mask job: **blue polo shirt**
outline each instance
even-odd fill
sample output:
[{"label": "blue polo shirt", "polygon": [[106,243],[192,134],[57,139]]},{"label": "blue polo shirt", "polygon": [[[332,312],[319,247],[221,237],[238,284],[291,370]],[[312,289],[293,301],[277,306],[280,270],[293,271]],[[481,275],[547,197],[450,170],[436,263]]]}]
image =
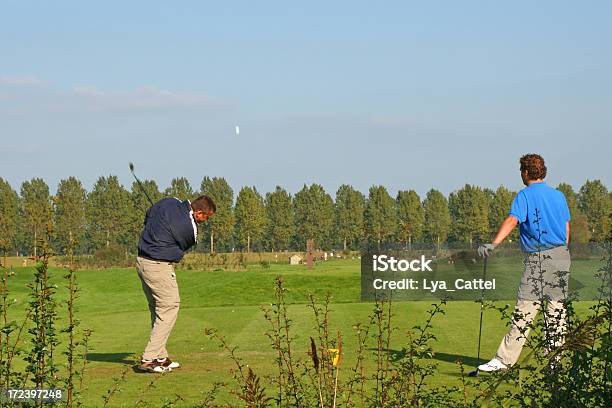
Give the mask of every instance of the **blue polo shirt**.
[{"label": "blue polo shirt", "polygon": [[520,236],[521,246],[524,252],[536,252],[567,244],[566,222],[570,220],[569,208],[563,193],[549,186],[544,182],[532,183],[532,184],[517,193],[513,201],[509,215],[515,217],[520,224]]}]

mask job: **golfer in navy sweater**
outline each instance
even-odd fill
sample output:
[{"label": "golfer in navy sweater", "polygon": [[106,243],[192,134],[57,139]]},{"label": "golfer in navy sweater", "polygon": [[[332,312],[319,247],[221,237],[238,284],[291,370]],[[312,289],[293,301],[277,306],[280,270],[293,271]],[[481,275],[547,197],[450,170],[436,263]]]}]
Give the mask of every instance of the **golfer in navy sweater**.
[{"label": "golfer in navy sweater", "polygon": [[557,347],[562,344],[565,327],[565,309],[564,302],[568,293],[570,258],[568,247],[570,232],[570,215],[565,196],[559,191],[547,185],[544,181],[547,170],[543,158],[536,154],[527,154],[520,159],[520,169],[523,182],[527,187],[519,192],[512,203],[509,215],[502,224],[492,244],[482,245],[479,249],[480,256],[489,256],[491,251],[507,237],[515,226],[519,225],[521,247],[525,253],[524,268],[518,292],[518,298],[510,329],[500,343],[495,357],[489,362],[478,367],[480,371],[490,372],[506,369],[516,363],[529,333],[529,326],[540,308],[547,305],[544,320],[550,337],[548,347]]},{"label": "golfer in navy sweater", "polygon": [[156,203],[147,211],[138,249],[137,270],[150,309],[152,330],[140,364],[137,368],[141,371],[150,372],[165,372],[181,366],[169,359],[166,344],[177,318],[180,302],[179,292],[173,265],[181,260],[185,252],[197,242],[197,224],[205,221],[217,211],[213,200],[206,196],[201,196],[192,202],[179,200],[175,198],[164,198]]}]

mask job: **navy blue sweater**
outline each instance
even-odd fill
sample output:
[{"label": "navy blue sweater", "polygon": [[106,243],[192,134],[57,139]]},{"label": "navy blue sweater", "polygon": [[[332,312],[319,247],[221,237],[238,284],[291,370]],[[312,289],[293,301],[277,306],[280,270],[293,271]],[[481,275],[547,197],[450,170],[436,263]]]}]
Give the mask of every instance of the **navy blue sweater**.
[{"label": "navy blue sweater", "polygon": [[164,198],[148,209],[144,222],[144,227],[139,241],[138,252],[139,256],[155,260],[174,262],[179,262],[186,251],[196,243],[197,233],[195,222],[191,214],[191,208],[188,201],[181,201],[175,198]]}]

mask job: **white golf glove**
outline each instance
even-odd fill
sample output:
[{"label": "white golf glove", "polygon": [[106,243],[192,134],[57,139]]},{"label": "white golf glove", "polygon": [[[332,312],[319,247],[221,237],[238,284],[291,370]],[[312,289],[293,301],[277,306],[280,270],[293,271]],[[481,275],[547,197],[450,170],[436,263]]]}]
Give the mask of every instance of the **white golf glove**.
[{"label": "white golf glove", "polygon": [[489,257],[491,253],[495,248],[495,244],[483,244],[478,247],[478,255],[481,257]]}]

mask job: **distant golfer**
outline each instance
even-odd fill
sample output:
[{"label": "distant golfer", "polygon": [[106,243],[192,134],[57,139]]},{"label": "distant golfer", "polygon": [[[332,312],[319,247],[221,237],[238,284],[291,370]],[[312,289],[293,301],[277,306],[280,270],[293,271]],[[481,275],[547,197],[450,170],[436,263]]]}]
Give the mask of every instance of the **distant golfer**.
[{"label": "distant golfer", "polygon": [[146,372],[165,372],[180,367],[180,364],[169,359],[166,344],[177,318],[180,302],[179,292],[174,269],[174,264],[180,261],[187,250],[197,243],[197,223],[204,222],[215,213],[216,207],[212,199],[206,196],[201,196],[192,202],[179,200],[175,198],[164,198],[148,209],[144,222],[144,228],[140,237],[137,261],[137,269],[150,311],[152,328],[149,341],[142,356],[138,370]]},{"label": "distant golfer", "polygon": [[510,329],[501,342],[495,357],[489,362],[478,367],[480,371],[489,372],[506,369],[516,363],[526,340],[529,331],[527,327],[533,320],[541,306],[541,302],[548,303],[545,319],[548,334],[552,332],[549,346],[556,347],[562,345],[565,328],[565,310],[563,302],[567,295],[570,265],[569,242],[569,225],[570,215],[565,196],[559,191],[548,186],[544,181],[547,170],[543,158],[536,154],[528,154],[520,158],[520,169],[523,182],[527,187],[520,191],[513,200],[509,215],[502,224],[493,242],[479,247],[478,251],[481,256],[486,256],[507,237],[518,223],[520,227],[520,239],[522,250],[526,253],[517,302]]}]

